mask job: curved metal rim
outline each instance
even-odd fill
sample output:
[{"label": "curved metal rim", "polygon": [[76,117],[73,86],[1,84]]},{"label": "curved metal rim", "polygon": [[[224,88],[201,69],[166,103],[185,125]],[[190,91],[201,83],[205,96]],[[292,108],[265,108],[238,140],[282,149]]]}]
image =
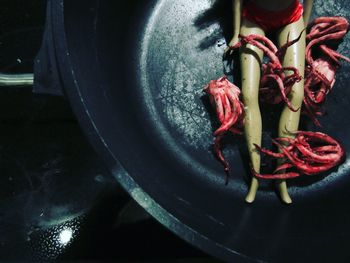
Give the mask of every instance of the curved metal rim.
[{"label": "curved metal rim", "polygon": [[[159,222],[176,235],[205,252],[210,254],[215,257],[221,259],[231,261],[257,262],[257,260],[214,242],[183,223],[167,211],[157,203],[139,186],[122,166],[118,160],[103,142],[103,139],[90,114],[89,109],[82,99],[81,90],[74,75],[74,71],[69,70],[72,66],[68,49],[64,25],[64,0],[52,1],[52,20],[56,51],[61,56],[58,60],[58,66],[60,70],[62,80],[66,87],[74,86],[74,89],[70,88],[65,89],[66,94],[71,102],[76,102],[71,104],[74,112],[78,118],[79,123],[83,128],[84,133],[94,148],[107,164],[113,175],[122,186],[140,206],[141,206]],[[137,188],[137,194],[134,193]]]}]

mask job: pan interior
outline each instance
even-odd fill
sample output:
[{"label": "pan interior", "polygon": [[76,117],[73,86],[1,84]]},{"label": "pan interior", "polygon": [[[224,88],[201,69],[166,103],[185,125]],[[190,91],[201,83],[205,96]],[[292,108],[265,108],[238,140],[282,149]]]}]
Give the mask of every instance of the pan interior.
[{"label": "pan interior", "polygon": [[[269,183],[263,184],[253,205],[248,205],[243,202],[249,180],[244,139],[236,137],[226,137],[224,149],[233,171],[229,184],[225,186],[225,176],[222,167],[212,153],[212,133],[217,126],[212,109],[201,88],[210,80],[220,77],[223,73],[222,57],[224,37],[228,38],[230,25],[230,1],[188,0],[158,0],[142,1],[86,0],[82,1],[65,1],[65,24],[68,49],[77,93],[75,103],[83,106],[81,111],[94,129],[88,135],[110,165],[117,158],[133,181],[172,216],[174,221],[192,229],[193,236],[183,236],[195,245],[199,236],[211,243],[211,253],[218,255],[224,250],[231,255],[235,251],[259,259],[281,262],[287,253],[291,263],[303,254],[305,259],[315,259],[316,251],[320,258],[334,254],[341,254],[347,242],[335,242],[325,250],[319,251],[326,240],[346,241],[348,231],[349,211],[348,178],[349,160],[323,178],[306,178],[290,183],[290,192],[295,203],[290,207],[283,206]],[[337,74],[337,82],[327,104],[328,115],[321,119],[323,126],[322,130],[340,141],[348,153],[350,148],[348,137],[350,129],[350,120],[347,115],[350,110],[348,99],[350,94],[347,64]],[[337,9],[337,14],[347,16],[350,9],[345,1],[334,4],[330,1],[315,3],[314,16],[333,15],[329,10]],[[267,142],[272,134],[275,126],[271,124],[278,115],[264,114],[267,129],[263,132]],[[338,48],[345,55],[349,55],[349,37]],[[166,226],[178,233],[182,232],[170,220]],[[133,196],[141,193],[140,189],[128,189]],[[290,253],[290,246],[296,242],[300,245]],[[304,128],[314,128],[307,121]],[[306,246],[310,254],[302,252]]]},{"label": "pan interior", "polygon": [[[165,1],[159,1],[146,27],[142,45],[142,52],[139,60],[142,89],[141,97],[145,102],[144,106],[154,127],[158,132],[159,138],[163,140],[168,151],[177,153],[175,157],[181,160],[183,164],[194,170],[191,172],[204,180],[209,184],[223,184],[225,178],[222,167],[216,159],[212,151],[213,132],[218,126],[207,98],[202,89],[211,79],[215,79],[223,75],[224,67],[222,56],[225,46],[225,36],[229,31],[226,26],[229,19],[221,17],[227,13],[223,7],[231,7],[222,1],[193,0]],[[347,65],[337,74],[337,84],[327,104],[327,116],[322,118],[323,131],[338,139],[347,150],[350,146],[350,140],[346,140],[350,127],[350,120],[340,112],[347,112],[350,108],[346,99],[350,93],[344,89],[348,81],[346,75]],[[245,147],[244,138],[228,136],[224,144],[224,152],[230,162],[233,172],[233,176],[228,187],[233,192],[242,199],[247,188],[247,180],[249,173],[248,160]],[[295,196],[301,195],[306,196],[316,191],[316,195],[335,184],[347,174],[350,164],[348,158],[339,168],[333,170],[321,178],[304,178],[291,183],[290,192]],[[275,134],[278,126],[279,113],[282,108],[268,108],[268,112],[264,114],[264,143],[268,143]],[[302,125],[303,130],[315,129],[306,116],[302,116],[305,120]],[[339,48],[344,55],[349,55],[348,50],[344,49],[349,38]],[[275,193],[268,191],[262,191],[263,195],[270,195]]]}]

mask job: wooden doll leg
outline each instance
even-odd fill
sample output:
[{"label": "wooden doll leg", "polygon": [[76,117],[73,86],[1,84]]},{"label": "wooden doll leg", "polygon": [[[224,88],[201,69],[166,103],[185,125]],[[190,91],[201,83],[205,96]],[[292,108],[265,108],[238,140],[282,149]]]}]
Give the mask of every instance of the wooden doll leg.
[{"label": "wooden doll leg", "polygon": [[[258,98],[261,70],[261,63],[264,52],[249,44],[241,48],[240,53],[242,88],[243,102],[245,106],[245,123],[244,127],[246,140],[251,164],[255,171],[260,172],[260,154],[256,150],[254,144],[261,145],[262,129],[262,122]],[[243,19],[240,33],[245,36],[251,34],[264,35],[264,31],[257,25],[247,20]],[[249,191],[246,197],[246,202],[251,203],[255,200],[256,193],[258,188],[258,180],[253,176]]]},{"label": "wooden doll leg", "polygon": [[[294,85],[290,94],[289,97],[294,109],[300,108],[297,112],[292,112],[286,105],[281,115],[279,125],[279,137],[294,137],[288,132],[298,130],[301,110],[301,108],[304,96],[304,79]],[[301,39],[295,44],[288,48],[286,55],[283,61],[283,66],[286,67],[292,66],[298,69],[302,77],[304,77],[305,63],[305,33],[303,33]],[[289,34],[289,41],[297,38],[305,27],[304,22],[302,17],[298,21],[286,26],[277,35],[279,47],[286,43],[288,34]],[[286,181],[284,180],[278,180],[277,184],[281,197],[284,202],[288,204],[292,202],[292,201],[288,193]],[[286,72],[287,75],[290,72]]]}]

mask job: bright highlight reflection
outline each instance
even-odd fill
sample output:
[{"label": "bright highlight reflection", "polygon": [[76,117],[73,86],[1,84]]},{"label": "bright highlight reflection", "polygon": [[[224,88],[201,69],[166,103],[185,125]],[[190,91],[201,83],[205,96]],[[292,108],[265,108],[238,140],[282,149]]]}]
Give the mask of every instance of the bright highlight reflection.
[{"label": "bright highlight reflection", "polygon": [[63,245],[65,245],[71,240],[73,233],[72,229],[68,228],[67,228],[63,230],[62,230],[60,234],[59,235],[59,242]]}]

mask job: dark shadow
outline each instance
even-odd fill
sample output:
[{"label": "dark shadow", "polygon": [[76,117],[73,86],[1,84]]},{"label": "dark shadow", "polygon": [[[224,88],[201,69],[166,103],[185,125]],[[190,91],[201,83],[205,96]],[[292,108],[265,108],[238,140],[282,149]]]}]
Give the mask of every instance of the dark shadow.
[{"label": "dark shadow", "polygon": [[83,262],[90,261],[121,261],[121,260],[137,262],[147,260],[152,260],[161,261],[173,259],[192,258],[210,258],[206,254],[194,248],[178,237],[163,226],[153,218],[136,222],[120,225],[117,224],[120,211],[131,200],[127,193],[121,190],[116,191],[115,185],[112,187],[106,187],[105,191],[100,194],[94,205],[86,214],[79,230],[79,234],[73,241],[63,254],[59,256],[58,260],[71,261],[79,261]]},{"label": "dark shadow", "polygon": [[232,27],[233,15],[232,10],[231,1],[225,0],[214,0],[212,6],[207,10],[195,19],[194,23],[198,30],[203,30],[207,28],[216,23],[219,23],[220,29],[215,30],[213,33],[201,41],[199,48],[203,50],[208,48],[217,44],[221,45],[217,41],[223,34],[227,43],[229,41],[232,35],[233,31]]}]

